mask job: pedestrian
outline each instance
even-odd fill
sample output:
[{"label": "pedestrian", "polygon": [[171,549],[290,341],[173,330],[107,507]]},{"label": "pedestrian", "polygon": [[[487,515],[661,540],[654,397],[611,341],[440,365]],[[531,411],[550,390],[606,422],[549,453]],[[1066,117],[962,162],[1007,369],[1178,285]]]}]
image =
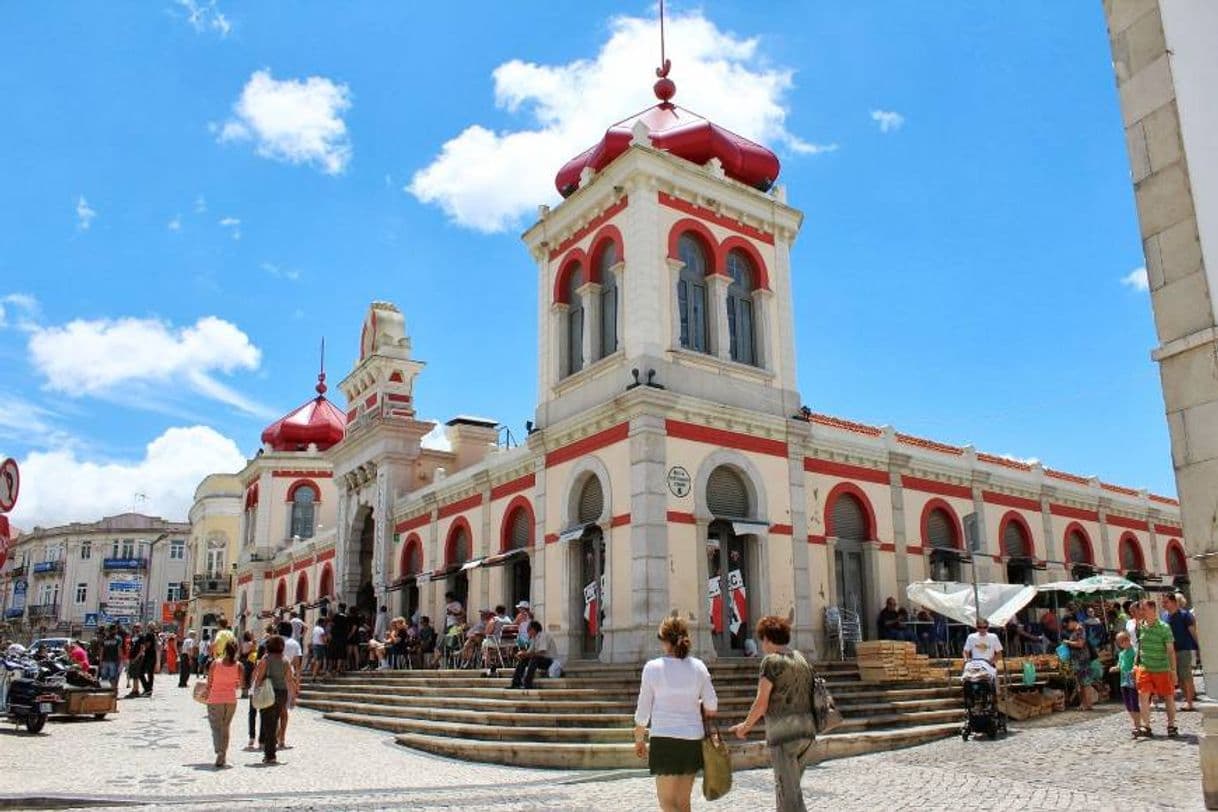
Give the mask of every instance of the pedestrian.
[{"label": "pedestrian", "polygon": [[265,653],[265,643],[254,643],[252,632],[247,630],[244,636],[249,638],[252,645],[248,656],[243,656],[244,666],[248,668],[249,675],[246,682],[243,696],[249,699],[247,716],[248,734],[248,743],[245,749],[249,751],[255,751],[259,749],[256,743],[259,739],[257,734],[258,710],[254,708],[252,698],[253,675],[258,662]]},{"label": "pedestrian", "polygon": [[305,622],[301,616],[303,610],[291,611],[289,622],[291,626],[291,637],[299,644],[303,647],[304,639]]},{"label": "pedestrian", "polygon": [[332,617],[329,629],[328,658],[331,666],[336,673],[343,673],[346,669],[346,651],[347,641],[351,631],[350,620],[345,603],[339,603],[337,612]]},{"label": "pedestrian", "polygon": [[213,659],[218,659],[222,657],[229,641],[236,643],[237,639],[233,631],[230,629],[228,619],[222,616],[217,621],[218,629],[213,637],[210,648],[210,654]]},{"label": "pedestrian", "polygon": [[1199,648],[1196,632],[1196,622],[1192,612],[1187,609],[1183,601],[1183,595],[1177,593],[1166,595],[1163,600],[1166,617],[1165,619],[1172,631],[1176,660],[1177,679],[1185,702],[1183,711],[1195,711],[1195,686],[1193,676],[1193,659],[1198,656]]},{"label": "pedestrian", "polygon": [[[251,631],[247,630],[243,632],[238,655],[243,671],[242,689],[241,698],[248,698],[254,667],[257,660],[257,647]],[[254,738],[251,733],[251,740]]]},{"label": "pedestrian", "polygon": [[137,698],[141,696],[140,685],[140,679],[144,668],[145,638],[141,624],[135,624],[132,629],[132,633],[130,638],[127,671],[127,682],[128,692],[124,698]]},{"label": "pedestrian", "polygon": [[121,652],[121,642],[114,628],[110,627],[105,630],[102,642],[99,670],[99,680],[109,683],[109,688],[117,694]]},{"label": "pedestrian", "polygon": [[389,617],[387,605],[381,605],[376,615],[374,626],[372,633],[372,639],[380,641],[385,641],[389,626]]},{"label": "pedestrian", "polygon": [[211,634],[210,630],[205,629],[198,644],[195,659],[195,672],[196,676],[202,676],[206,669],[210,660],[211,646]]},{"label": "pedestrian", "polygon": [[176,633],[171,632],[166,635],[165,650],[165,657],[166,671],[170,674],[178,672],[178,658],[179,660],[178,646]]},{"label": "pedestrian", "polygon": [[[717,711],[717,697],[707,668],[700,659],[690,656],[691,640],[686,622],[678,617],[668,617],[661,624],[657,634],[663,655],[647,662],[643,669],[635,716],[634,740],[636,757],[647,758],[650,774],[655,776],[657,799],[663,812],[689,812],[694,776],[703,767],[701,742],[705,734],[704,716],[714,716]],[[650,747],[644,738],[650,728]]]},{"label": "pedestrian", "polygon": [[179,673],[179,687],[183,688],[187,687],[189,676],[193,667],[193,659],[195,655],[197,644],[195,640],[193,631],[188,631],[182,642],[179,657],[178,667]]},{"label": "pedestrian", "polygon": [[767,616],[758,621],[755,634],[764,655],[761,661],[757,693],[745,721],[730,728],[738,738],[745,739],[764,715],[766,739],[775,776],[776,809],[780,812],[805,812],[806,808],[800,783],[805,769],[814,754],[813,746],[816,730],[812,704],[814,674],[811,666],[800,652],[789,649],[791,626],[787,619],[776,616]]},{"label": "pedestrian", "polygon": [[207,683],[207,700],[208,718],[212,734],[213,746],[216,755],[215,766],[220,769],[225,766],[229,744],[231,724],[237,708],[236,690],[241,678],[241,669],[236,660],[238,648],[235,642],[230,641],[227,645],[222,658],[213,660],[209,668]]},{"label": "pedestrian", "polygon": [[290,665],[284,657],[284,639],[278,635],[272,635],[266,642],[266,654],[259,662],[254,674],[254,695],[265,681],[269,681],[273,688],[275,697],[274,703],[260,712],[261,738],[264,764],[277,764],[278,729],[280,716],[290,697],[294,697],[298,690],[298,683]]},{"label": "pedestrian", "polygon": [[[292,628],[290,622],[280,622],[277,630],[280,636],[284,638],[284,650],[283,655],[298,683],[302,672],[302,664],[303,656],[300,644],[291,636]],[[290,712],[294,705],[294,697],[289,696],[287,703],[281,710],[277,731],[277,749],[290,749],[286,742],[286,733]]]},{"label": "pedestrian", "polygon": [[529,623],[529,644],[527,649],[517,653],[517,662],[510,688],[531,690],[537,669],[548,669],[552,663],[555,650],[550,634],[544,631],[541,622],[534,620]]},{"label": "pedestrian", "polygon": [[325,618],[319,614],[311,633],[311,675],[316,680],[320,673],[324,673],[328,638]]},{"label": "pedestrian", "polygon": [[1090,647],[1083,624],[1072,614],[1066,617],[1066,634],[1063,640],[1070,650],[1070,666],[1078,688],[1080,705],[1081,710],[1089,711],[1092,709],[1091,692],[1092,677]]},{"label": "pedestrian", "polygon": [[1116,634],[1115,639],[1118,651],[1117,663],[1110,668],[1110,673],[1118,673],[1120,677],[1119,684],[1124,705],[1132,721],[1132,733],[1134,739],[1139,738],[1140,730],[1140,713],[1139,698],[1134,676],[1134,666],[1136,658],[1136,651],[1133,647],[1129,636],[1123,629]]},{"label": "pedestrian", "polygon": [[151,697],[153,691],[155,675],[159,663],[158,638],[156,624],[149,624],[144,635],[143,650],[143,669],[140,675],[144,696]]},{"label": "pedestrian", "polygon": [[1134,673],[1139,695],[1139,704],[1142,723],[1140,735],[1148,738],[1153,736],[1150,724],[1151,695],[1157,695],[1163,699],[1167,715],[1167,737],[1174,738],[1178,736],[1176,721],[1175,692],[1178,678],[1174,640],[1171,628],[1159,618],[1154,600],[1148,598],[1141,605],[1141,621],[1138,627],[1138,650]]}]

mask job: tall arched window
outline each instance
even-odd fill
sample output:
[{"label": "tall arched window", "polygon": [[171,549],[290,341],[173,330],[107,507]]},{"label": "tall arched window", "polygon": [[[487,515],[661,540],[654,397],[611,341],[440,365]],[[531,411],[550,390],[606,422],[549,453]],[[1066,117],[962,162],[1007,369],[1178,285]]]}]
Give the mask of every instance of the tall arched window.
[{"label": "tall arched window", "polygon": [[318,598],[326,597],[334,593],[333,582],[333,570],[328,562],[322,569],[319,581]]},{"label": "tall arched window", "polygon": [[412,535],[405,544],[404,551],[402,558],[402,576],[406,577],[418,575],[422,570],[423,561],[422,546],[417,536]]},{"label": "tall arched window", "polygon": [[727,312],[730,343],[730,356],[733,361],[753,365],[757,365],[757,359],[752,294],[754,287],[755,274],[750,259],[741,251],[736,249],[729,252],[727,258],[727,270],[731,280],[727,292]]},{"label": "tall arched window", "polygon": [[723,518],[747,518],[750,514],[750,502],[748,489],[742,476],[733,468],[726,466],[720,466],[712,471],[708,479],[706,489],[707,507],[713,516]]},{"label": "tall arched window", "polygon": [[1031,557],[1031,545],[1023,524],[1011,518],[1005,525],[1002,536],[1003,554],[1008,558],[1024,558]]},{"label": "tall arched window", "polygon": [[581,370],[583,366],[583,343],[585,311],[584,304],[578,292],[585,282],[583,268],[576,263],[569,272],[566,294],[568,303],[566,336],[568,353],[566,374],[570,375]]},{"label": "tall arched window", "polygon": [[1093,564],[1091,548],[1088,540],[1081,531],[1076,528],[1069,531],[1066,538],[1066,554],[1068,563],[1072,565],[1081,564]]},{"label": "tall arched window", "polygon": [[599,358],[604,358],[614,353],[618,347],[617,319],[618,313],[618,291],[615,274],[611,269],[618,263],[618,253],[616,243],[610,240],[606,241],[597,258],[597,268],[601,284],[600,315]]},{"label": "tall arched window", "polygon": [[581,488],[577,506],[577,521],[582,524],[594,523],[599,521],[604,508],[603,490],[599,478],[594,475],[587,477]]},{"label": "tall arched window", "polygon": [[532,545],[532,536],[533,532],[532,519],[528,510],[522,506],[515,508],[509,520],[505,542],[508,550],[527,549]]},{"label": "tall arched window", "polygon": [[840,539],[864,541],[868,540],[868,520],[866,512],[860,500],[852,493],[841,493],[834,500],[831,513],[833,525],[833,537]]},{"label": "tall arched window", "polygon": [[1179,542],[1173,539],[1168,544],[1166,550],[1166,561],[1168,573],[1174,576],[1188,576],[1187,558]]},{"label": "tall arched window", "polygon": [[302,571],[299,575],[296,587],[295,598],[295,603],[304,603],[308,602],[308,577],[307,572]]},{"label": "tall arched window", "polygon": [[450,537],[448,565],[461,564],[469,560],[472,553],[472,547],[469,535],[464,525],[455,527]]},{"label": "tall arched window", "polygon": [[708,265],[706,251],[698,239],[691,234],[684,234],[678,240],[678,258],[685,264],[680,273],[677,293],[680,325],[680,343],[682,347],[701,352],[709,352],[706,273]]},{"label": "tall arched window", "polygon": [[927,518],[927,537],[925,541],[933,548],[956,548],[960,547],[956,526],[951,516],[945,509],[936,507],[932,509]]},{"label": "tall arched window", "polygon": [[1140,572],[1145,570],[1144,559],[1140,543],[1133,535],[1125,535],[1120,542],[1120,561],[1122,570],[1127,572],[1134,571]]},{"label": "tall arched window", "polygon": [[292,497],[291,520],[291,536],[303,539],[312,538],[314,534],[315,503],[318,495],[312,486],[304,485],[295,488]]}]

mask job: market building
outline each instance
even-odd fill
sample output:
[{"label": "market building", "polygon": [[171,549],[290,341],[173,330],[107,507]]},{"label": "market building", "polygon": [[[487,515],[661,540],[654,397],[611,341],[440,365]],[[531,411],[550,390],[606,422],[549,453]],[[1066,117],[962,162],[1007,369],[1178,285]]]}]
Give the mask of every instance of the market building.
[{"label": "market building", "polygon": [[359,360],[340,386],[348,405],[340,411],[324,392],[263,432],[263,449],[238,476],[244,490],[236,607],[242,618],[332,596],[370,611],[381,602],[397,613],[442,617],[446,591],[473,609],[528,600],[567,657],[634,663],[653,653],[655,624],[674,610],[689,618],[705,657],[742,655],[753,623],[761,614],[794,614],[799,648],[821,643],[827,607],[857,611],[868,634],[883,600],[916,580],[965,578],[1032,583],[1103,571],[1161,584],[1187,583],[1188,557],[1175,500],[986,453],[821,414],[805,406],[797,385],[790,251],[804,218],[776,184],[780,162],[772,152],[671,103],[676,88],[666,76],[656,83],[657,105],[608,129],[603,140],[561,167],[555,182],[564,202],[542,209],[522,238],[536,264],[539,399],[528,439],[515,449],[498,447],[495,421],[461,416],[447,423],[448,449],[427,448],[422,440],[434,427],[414,416],[415,383],[422,370],[397,307],[374,302],[362,326]]},{"label": "market building", "polygon": [[188,524],[136,513],[123,513],[90,523],[74,523],[48,528],[37,527],[16,537],[9,547],[7,564],[0,578],[7,583],[0,593],[4,597],[3,618],[10,630],[40,634],[53,632],[78,634],[115,621],[128,626],[137,621],[155,621],[169,625],[181,625],[190,588],[189,579],[191,568],[187,553]]}]

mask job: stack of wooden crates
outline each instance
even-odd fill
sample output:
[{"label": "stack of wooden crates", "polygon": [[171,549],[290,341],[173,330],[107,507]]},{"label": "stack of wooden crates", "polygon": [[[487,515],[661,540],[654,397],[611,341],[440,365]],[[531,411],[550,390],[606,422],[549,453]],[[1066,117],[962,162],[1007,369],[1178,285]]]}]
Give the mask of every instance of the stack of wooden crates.
[{"label": "stack of wooden crates", "polygon": [[872,682],[922,681],[938,674],[932,674],[928,656],[918,654],[914,642],[883,640],[856,643],[857,665],[861,682]]}]

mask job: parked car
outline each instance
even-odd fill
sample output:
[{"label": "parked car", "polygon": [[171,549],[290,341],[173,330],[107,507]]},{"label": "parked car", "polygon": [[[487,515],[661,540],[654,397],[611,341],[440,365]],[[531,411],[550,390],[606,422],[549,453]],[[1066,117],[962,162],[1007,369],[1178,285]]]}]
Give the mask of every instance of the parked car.
[{"label": "parked car", "polygon": [[66,649],[71,638],[65,637],[52,637],[50,638],[42,638],[34,641],[29,647],[28,652],[32,657],[46,651],[60,650],[61,651]]}]

